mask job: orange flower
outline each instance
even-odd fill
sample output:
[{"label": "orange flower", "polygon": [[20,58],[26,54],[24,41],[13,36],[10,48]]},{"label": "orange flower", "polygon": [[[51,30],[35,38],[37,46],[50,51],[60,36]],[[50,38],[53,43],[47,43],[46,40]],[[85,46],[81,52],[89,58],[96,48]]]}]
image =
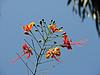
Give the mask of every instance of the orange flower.
[{"label": "orange flower", "polygon": [[55,50],[53,51],[56,56],[60,56],[61,54],[60,49],[61,48],[57,47],[53,49]]},{"label": "orange flower", "polygon": [[46,53],[46,59],[48,59],[53,56],[52,50],[50,48]]},{"label": "orange flower", "polygon": [[63,35],[64,35],[63,46],[63,47],[67,47],[68,49],[72,49],[71,44],[67,35],[66,36],[66,32],[64,32]]},{"label": "orange flower", "polygon": [[23,53],[20,57],[19,55],[18,57],[14,62],[14,63],[23,56],[26,55],[28,56],[25,58],[29,59],[32,54],[33,56],[32,50],[26,43],[24,45],[23,43],[22,50],[23,48]]},{"label": "orange flower", "polygon": [[62,32],[63,30],[57,28],[56,24],[51,24],[53,25],[49,25],[49,28],[54,32]]},{"label": "orange flower", "polygon": [[46,53],[46,59],[49,59],[50,57],[55,59],[56,61],[60,62],[60,60],[56,57],[61,55],[60,50],[61,49],[57,47],[53,49],[49,49]]},{"label": "orange flower", "polygon": [[31,31],[33,27],[35,24],[36,23],[32,22],[27,25],[22,27],[25,32],[27,32]]}]

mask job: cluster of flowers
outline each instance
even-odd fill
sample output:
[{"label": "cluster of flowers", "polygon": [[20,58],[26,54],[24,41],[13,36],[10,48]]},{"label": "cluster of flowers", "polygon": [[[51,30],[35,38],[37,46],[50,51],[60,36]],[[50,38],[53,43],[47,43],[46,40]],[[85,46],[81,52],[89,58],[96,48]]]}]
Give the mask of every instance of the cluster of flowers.
[{"label": "cluster of flowers", "polygon": [[[16,63],[17,60],[21,59],[22,61],[30,71],[33,74],[31,75],[36,75],[39,64],[41,64],[45,62],[49,62],[47,61],[51,59],[58,61],[56,62],[61,62],[61,60],[59,59],[61,56],[61,48],[68,48],[66,49],[71,51],[72,50],[72,46],[75,45],[79,45],[79,46],[84,44],[86,41],[87,40],[82,40],[75,42],[72,41],[72,39],[70,39],[66,32],[63,29],[63,27],[58,28],[57,25],[54,20],[51,20],[50,24],[47,24],[44,20],[43,18],[37,26],[35,22],[32,22],[24,26],[22,26],[23,31],[24,29],[24,34],[28,37],[30,38],[31,42],[27,42],[30,40],[26,41],[28,40],[24,39],[25,43],[22,46],[22,52],[23,52],[21,56],[19,53],[15,53],[19,56],[12,62],[15,63]],[[29,59],[30,57],[30,60],[33,55],[34,59],[32,57],[32,60],[30,62],[34,63],[34,69],[31,69],[31,66],[27,65],[27,62],[23,60],[23,58],[21,57],[26,56],[26,59]],[[41,59],[44,58],[44,55],[46,59],[49,59],[47,60]]]},{"label": "cluster of flowers", "polygon": [[[64,48],[66,47],[68,50],[72,50],[72,45],[81,45],[86,41],[82,40],[77,42],[74,42],[70,39],[69,38],[66,32],[63,31],[63,27],[58,28],[56,23],[54,22],[56,21],[51,20],[51,23],[47,26],[48,32],[49,30],[49,35],[52,36],[54,34],[59,32],[64,33],[60,36],[63,36],[60,38],[63,38],[63,44],[60,44],[52,48],[50,48],[47,50],[45,50],[45,55],[46,59],[53,58],[57,61],[60,62],[60,61],[57,57],[61,56],[61,48],[60,50],[61,47]],[[20,57],[19,55],[18,58],[14,61],[16,61],[22,57],[22,56],[27,55],[27,59],[28,59],[32,56],[30,55],[33,55],[32,49],[28,43],[25,43],[22,45],[23,53]],[[35,26],[38,26],[34,23],[36,22],[32,22],[27,25],[26,26],[22,26],[23,30],[24,30],[24,34],[27,35],[28,35],[32,34],[32,30],[34,26],[37,30],[38,31],[40,30]],[[41,27],[42,25],[42,21],[43,21],[44,23],[44,19],[41,21],[40,22]],[[41,32],[39,33],[44,37]],[[39,54],[38,52],[37,55],[41,55],[41,53]],[[36,40],[36,37],[35,40],[37,41],[39,40]],[[57,38],[59,36],[58,34]],[[44,32],[46,32],[45,30]],[[46,41],[45,39],[44,41]]]}]

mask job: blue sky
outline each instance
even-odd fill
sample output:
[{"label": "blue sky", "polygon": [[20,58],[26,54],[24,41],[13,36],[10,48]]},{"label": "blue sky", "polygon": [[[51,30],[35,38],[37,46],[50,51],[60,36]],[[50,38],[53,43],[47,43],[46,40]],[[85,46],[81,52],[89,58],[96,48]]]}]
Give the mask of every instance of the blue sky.
[{"label": "blue sky", "polygon": [[100,73],[100,40],[98,37],[96,30],[94,21],[91,20],[93,19],[86,18],[84,22],[82,23],[80,18],[79,17],[79,16],[73,14],[72,11],[72,7],[71,5],[67,7],[66,5],[67,1],[68,0],[0,0],[0,14],[1,12],[0,21],[0,62],[0,75],[27,75],[27,71],[25,66],[24,65],[21,61],[19,61],[15,64],[11,64],[11,60],[15,58],[16,58],[16,52],[18,52],[21,50],[21,46],[24,41],[24,35],[21,26],[26,24],[30,22],[30,21],[34,21],[37,23],[43,18],[45,18],[47,22],[51,19],[54,19],[59,26],[63,26],[65,31],[69,34],[69,36],[73,38],[73,40],[88,39],[88,41],[84,47],[78,47],[74,46],[73,49],[74,50],[70,53],[64,49],[63,50],[62,58],[64,62],[63,63],[58,65],[53,69],[48,72],[47,71],[47,75],[96,75]]}]

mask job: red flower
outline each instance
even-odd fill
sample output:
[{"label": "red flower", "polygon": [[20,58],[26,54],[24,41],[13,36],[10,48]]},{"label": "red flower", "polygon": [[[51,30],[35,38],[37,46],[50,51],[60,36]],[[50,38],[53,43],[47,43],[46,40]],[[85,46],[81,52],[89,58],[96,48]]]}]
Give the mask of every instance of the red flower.
[{"label": "red flower", "polygon": [[32,50],[26,43],[22,46],[24,54],[23,55],[27,54],[27,59],[29,59],[32,54],[33,56]]},{"label": "red flower", "polygon": [[14,63],[23,56],[26,55],[27,57],[25,58],[29,59],[32,54],[33,56],[32,50],[26,43],[25,44],[24,43],[22,47],[23,51],[23,53],[20,57],[19,55],[18,57],[14,62]]},{"label": "red flower", "polygon": [[67,35],[66,36],[66,32],[64,32],[63,35],[64,35],[63,46],[63,47],[67,47],[67,49],[72,49],[71,44]]},{"label": "red flower", "polygon": [[68,35],[67,37],[66,32],[63,33],[64,37],[63,43],[62,47],[67,47],[67,49],[72,49],[72,45],[79,45],[80,46],[84,44],[87,40],[83,40],[76,42],[72,42],[72,40],[69,40]]}]

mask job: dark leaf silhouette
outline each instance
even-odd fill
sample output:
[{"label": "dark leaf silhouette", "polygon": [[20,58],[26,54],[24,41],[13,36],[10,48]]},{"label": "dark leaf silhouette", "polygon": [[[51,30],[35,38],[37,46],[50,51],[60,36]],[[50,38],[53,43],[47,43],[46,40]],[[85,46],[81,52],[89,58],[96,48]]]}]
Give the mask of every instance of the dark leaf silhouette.
[{"label": "dark leaf silhouette", "polygon": [[69,5],[70,4],[72,0],[68,0],[67,5]]},{"label": "dark leaf silhouette", "polygon": [[[100,38],[100,27],[99,29],[100,21],[100,0],[72,0],[75,1],[74,2],[73,7],[73,11],[76,13],[78,10],[78,14],[81,18],[83,22],[86,17],[87,15],[87,18],[90,14],[95,21],[97,32]],[[68,0],[68,4],[66,5],[68,5],[73,1],[71,0],[69,0]],[[77,7],[78,8],[75,7],[76,5]]]}]

